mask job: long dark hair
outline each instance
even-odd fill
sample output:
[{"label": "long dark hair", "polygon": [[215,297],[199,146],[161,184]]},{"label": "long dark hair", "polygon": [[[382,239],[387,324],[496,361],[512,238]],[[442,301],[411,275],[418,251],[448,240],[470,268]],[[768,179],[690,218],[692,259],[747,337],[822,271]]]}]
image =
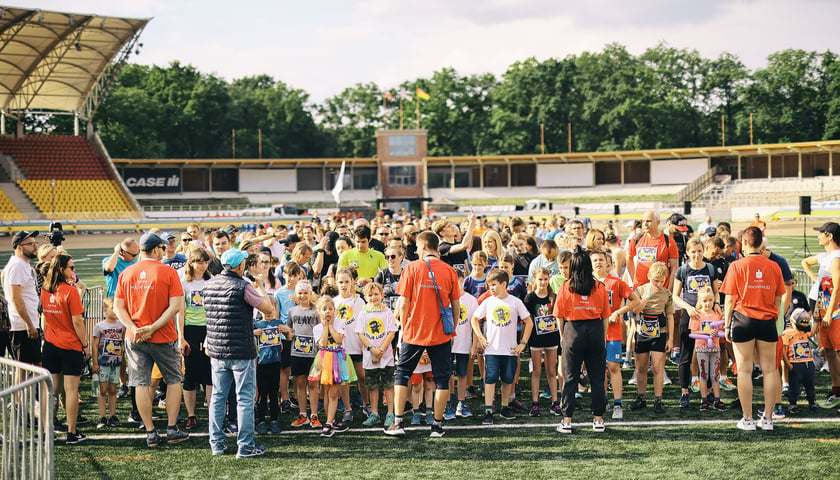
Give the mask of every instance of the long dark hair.
[{"label": "long dark hair", "polygon": [[572,255],[570,263],[570,269],[569,290],[573,293],[580,295],[590,295],[595,286],[595,280],[588,251],[582,250],[578,245]]},{"label": "long dark hair", "polygon": [[63,253],[58,253],[53,259],[50,264],[44,279],[43,289],[50,293],[55,293],[61,283],[66,283],[62,270],[67,267],[68,263],[72,258],[69,254]]}]

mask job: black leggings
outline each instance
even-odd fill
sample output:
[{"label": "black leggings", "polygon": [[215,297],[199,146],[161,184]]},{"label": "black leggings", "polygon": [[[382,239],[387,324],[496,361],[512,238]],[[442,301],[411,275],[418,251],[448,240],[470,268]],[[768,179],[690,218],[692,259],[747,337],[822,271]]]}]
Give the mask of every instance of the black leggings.
[{"label": "black leggings", "polygon": [[813,361],[805,363],[793,363],[790,370],[789,381],[788,400],[791,405],[796,405],[799,397],[801,387],[804,387],[806,398],[809,404],[812,405],[816,402],[816,395],[814,382],[815,376],[815,365]]},{"label": "black leggings", "polygon": [[563,328],[562,351],[562,368],[564,380],[561,407],[565,417],[572,417],[576,406],[575,393],[577,392],[582,365],[585,364],[589,376],[592,395],[591,405],[594,416],[602,416],[606,408],[606,395],[604,382],[606,366],[605,347],[605,333],[602,320],[598,319],[588,320],[566,321]]},{"label": "black leggings", "polygon": [[278,401],[278,393],[281,369],[281,363],[272,363],[268,364],[257,364],[256,376],[258,393],[258,401],[256,411],[256,421],[261,422],[265,420],[266,404],[267,402],[270,415],[270,421],[277,421],[279,412]]},{"label": "black leggings", "polygon": [[690,317],[686,310],[682,310],[680,321],[680,353],[678,370],[680,387],[683,389],[689,388],[691,379],[691,364],[695,347],[695,340],[689,336],[691,332],[689,328]]}]

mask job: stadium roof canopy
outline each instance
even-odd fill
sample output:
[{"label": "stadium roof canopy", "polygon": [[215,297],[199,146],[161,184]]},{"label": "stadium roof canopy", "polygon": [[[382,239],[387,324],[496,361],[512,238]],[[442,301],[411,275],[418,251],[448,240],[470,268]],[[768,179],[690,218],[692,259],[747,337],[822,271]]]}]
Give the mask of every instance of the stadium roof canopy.
[{"label": "stadium roof canopy", "polygon": [[150,19],[133,19],[58,12],[0,6],[0,109],[6,115],[17,118],[27,111],[60,112],[73,112],[86,119],[90,119],[106,96],[117,75],[131,53],[143,45],[136,42]]}]

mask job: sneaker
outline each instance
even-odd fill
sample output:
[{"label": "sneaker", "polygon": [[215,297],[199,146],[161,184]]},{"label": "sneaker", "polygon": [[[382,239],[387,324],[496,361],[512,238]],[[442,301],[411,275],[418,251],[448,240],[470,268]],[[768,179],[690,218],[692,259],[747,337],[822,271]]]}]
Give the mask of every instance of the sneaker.
[{"label": "sneaker", "polygon": [[117,398],[126,398],[128,395],[129,391],[129,387],[126,385],[121,385],[117,393]]},{"label": "sneaker", "polygon": [[459,402],[456,409],[455,416],[461,418],[468,418],[472,416],[471,410],[469,405],[463,402]]},{"label": "sneaker", "polygon": [[540,413],[539,406],[535,404],[534,403],[531,407],[529,414],[530,417],[540,417]]},{"label": "sneaker", "polygon": [[623,410],[621,405],[614,405],[613,408],[612,417],[610,417],[614,420],[619,420],[623,419]]},{"label": "sneaker", "polygon": [[654,404],[654,412],[657,414],[663,414],[665,411],[663,403],[660,401],[655,401]]},{"label": "sneaker", "polygon": [[829,409],[837,407],[840,403],[840,396],[834,394],[830,394],[825,401],[821,402],[818,404],[820,408]]},{"label": "sneaker", "polygon": [[230,434],[234,435],[238,434],[238,426],[235,420],[231,420],[233,421],[228,421],[225,425],[223,430],[225,434]]},{"label": "sneaker", "polygon": [[370,405],[363,405],[361,409],[363,413],[366,417],[370,416],[372,413],[372,411]]},{"label": "sneaker", "polygon": [[593,420],[593,431],[596,432],[601,433],[605,431],[605,424],[603,420],[603,419],[599,420]]},{"label": "sneaker", "polygon": [[211,455],[214,456],[219,456],[224,455],[227,449],[226,445],[222,444],[221,446],[211,446]]},{"label": "sneaker", "polygon": [[694,378],[691,383],[690,388],[691,392],[698,393],[700,390],[700,379],[698,378]]},{"label": "sneaker", "polygon": [[700,406],[699,410],[702,412],[706,412],[710,411],[710,405],[705,401],[703,401]]},{"label": "sneaker", "polygon": [[763,430],[770,431],[774,430],[774,423],[772,418],[768,419],[764,417],[761,417],[757,423],[757,427]]},{"label": "sneaker", "polygon": [[91,422],[86,418],[80,414],[77,417],[77,421],[76,426],[82,426],[87,425]]},{"label": "sneaker", "polygon": [[53,426],[53,431],[56,433],[66,433],[68,430],[67,426],[61,423],[58,419],[54,419]]},{"label": "sneaker", "polygon": [[332,426],[332,430],[336,433],[340,433],[345,432],[349,430],[349,426],[341,422],[334,422]]},{"label": "sneaker", "polygon": [[736,425],[738,429],[746,431],[756,431],[756,425],[754,420],[750,418],[750,419],[743,418],[738,421]]},{"label": "sneaker", "polygon": [[559,433],[570,434],[572,433],[572,425],[571,423],[561,422],[557,427],[556,429]]},{"label": "sneaker", "polygon": [[163,398],[159,400],[157,404],[158,408],[165,409],[166,407],[166,400],[167,399]]},{"label": "sneaker", "polygon": [[674,365],[679,365],[680,354],[680,350],[678,349],[674,349],[670,355],[668,359],[671,364]]},{"label": "sneaker", "polygon": [[774,407],[774,409],[772,413],[772,418],[773,420],[777,420],[784,419],[785,417],[785,413],[784,409],[781,404],[779,404]]},{"label": "sneaker", "polygon": [[809,404],[809,409],[810,413],[816,413],[817,411],[817,405],[815,404]]},{"label": "sneaker", "polygon": [[381,420],[381,419],[378,413],[373,413],[363,422],[363,426],[368,427],[372,427],[378,424]]},{"label": "sneaker", "polygon": [[446,403],[445,411],[443,415],[443,419],[446,420],[452,420],[456,418],[456,414],[454,409],[453,408],[450,403]]},{"label": "sneaker", "polygon": [[762,378],[763,378],[763,373],[760,368],[761,367],[755,366],[753,369],[752,374],[752,378],[754,382]]},{"label": "sneaker", "polygon": [[540,393],[539,398],[546,399],[550,399],[551,397],[550,391],[547,387],[543,392]]},{"label": "sneaker", "polygon": [[191,416],[189,417],[188,417],[184,427],[184,430],[189,431],[191,431],[197,428],[197,419],[195,416]]},{"label": "sneaker", "polygon": [[268,432],[268,426],[266,422],[262,421],[257,424],[256,428],[255,433],[261,435],[266,435]]},{"label": "sneaker", "polygon": [[[785,418],[784,411],[782,408],[781,415],[780,417],[779,414],[778,410],[774,408],[772,412],[771,413],[771,418],[774,420],[780,420]],[[764,417],[764,412],[766,411],[762,408],[757,410],[757,416],[762,417]]]},{"label": "sneaker", "polygon": [[299,407],[299,405],[296,398],[292,396],[290,396],[289,400],[288,400],[290,408],[294,409]]},{"label": "sneaker", "polygon": [[517,400],[512,400],[514,401],[509,402],[509,407],[514,410],[518,412],[528,412],[528,410],[521,402]]},{"label": "sneaker", "polygon": [[298,418],[291,423],[291,426],[296,428],[304,426],[309,424],[309,420],[307,416],[303,413],[299,414]]},{"label": "sneaker", "polygon": [[465,399],[468,400],[477,398],[475,386],[471,386],[469,387],[468,387],[466,392]]},{"label": "sneaker", "polygon": [[352,423],[354,419],[354,415],[352,409],[348,409],[346,410],[345,410],[342,417],[342,421],[346,423]]},{"label": "sneaker", "polygon": [[433,423],[431,426],[430,437],[433,438],[440,438],[444,436],[445,432],[441,423]]},{"label": "sneaker", "polygon": [[311,415],[309,421],[310,425],[313,429],[317,429],[322,427],[323,426],[319,419],[317,415]]},{"label": "sneaker", "polygon": [[788,410],[788,414],[793,415],[800,413],[800,410],[798,405],[789,405]]},{"label": "sneaker", "polygon": [[512,408],[508,406],[502,406],[499,413],[501,417],[507,420],[510,420],[515,419],[516,415]]},{"label": "sneaker", "polygon": [[384,427],[387,428],[391,426],[394,422],[395,418],[394,414],[391,413],[387,413],[384,422]]},{"label": "sneaker", "polygon": [[425,422],[428,426],[433,424],[435,420],[433,411],[430,410],[426,412],[425,418]]},{"label": "sneaker", "polygon": [[[687,393],[681,395],[680,402],[679,406],[682,408],[689,408],[690,406],[690,395]],[[707,406],[708,406],[707,402],[702,402],[707,404]]]},{"label": "sneaker", "polygon": [[422,416],[423,415],[418,412],[414,412],[410,423],[412,426],[416,426],[421,424]]},{"label": "sneaker", "polygon": [[384,433],[389,436],[405,436],[405,431],[401,425],[395,422],[389,426],[384,429]]},{"label": "sneaker", "polygon": [[95,428],[100,429],[107,427],[108,425],[108,419],[105,417],[101,417]]},{"label": "sneaker", "polygon": [[111,416],[108,423],[110,427],[118,427],[120,424],[120,422],[117,416],[115,415],[113,416]]},{"label": "sneaker", "polygon": [[785,396],[788,394],[789,390],[789,383],[783,383],[782,388],[782,395]]},{"label": "sneaker", "polygon": [[668,385],[672,384],[672,381],[668,375],[666,371],[663,371],[663,383],[664,385]]},{"label": "sneaker", "polygon": [[143,422],[142,418],[140,417],[139,412],[135,411],[131,411],[133,412],[130,412],[127,418],[127,422],[134,424],[142,424]]},{"label": "sneaker", "polygon": [[148,447],[153,447],[157,446],[164,441],[155,429],[146,433],[146,441]]},{"label": "sneaker", "polygon": [[628,380],[628,384],[632,385],[636,385],[637,383],[638,370],[634,370],[632,375],[629,381]]},{"label": "sneaker", "polygon": [[240,447],[236,454],[236,458],[242,459],[243,458],[248,458],[261,456],[265,454],[265,446],[256,445],[252,447]]},{"label": "sneaker", "polygon": [[632,369],[633,367],[632,363],[628,361],[623,361],[621,367],[623,369]]},{"label": "sneaker", "polygon": [[484,417],[482,421],[483,426],[484,425],[492,425],[494,422],[493,416],[493,412],[490,410],[485,410]]},{"label": "sneaker", "polygon": [[80,443],[88,438],[77,429],[76,433],[68,432],[67,434],[66,445],[72,445]]},{"label": "sneaker", "polygon": [[190,434],[181,430],[177,427],[171,428],[167,428],[166,438],[168,443],[179,443],[188,439]]},{"label": "sneaker", "polygon": [[713,408],[718,411],[726,411],[729,409],[728,408],[722,401],[718,400],[713,403]]},{"label": "sneaker", "polygon": [[720,386],[723,390],[728,391],[733,391],[736,389],[736,385],[728,378],[721,378],[719,381]]},{"label": "sneaker", "polygon": [[559,401],[555,401],[550,408],[551,413],[556,416],[562,416],[562,410],[560,406],[560,402]]},{"label": "sneaker", "polygon": [[633,411],[639,410],[643,409],[647,407],[646,399],[644,397],[638,396],[630,405],[630,410]]},{"label": "sneaker", "polygon": [[279,409],[279,413],[284,414],[292,413],[292,408],[289,400],[283,400],[280,405]]}]

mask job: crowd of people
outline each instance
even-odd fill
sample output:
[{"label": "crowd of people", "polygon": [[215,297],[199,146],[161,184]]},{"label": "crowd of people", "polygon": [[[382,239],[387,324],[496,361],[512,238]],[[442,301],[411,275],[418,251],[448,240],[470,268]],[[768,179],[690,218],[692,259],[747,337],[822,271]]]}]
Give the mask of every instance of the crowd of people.
[{"label": "crowd of people", "polygon": [[[681,409],[696,406],[702,411],[740,410],[739,430],[774,429],[774,420],[798,413],[802,388],[810,410],[840,406],[840,328],[837,289],[840,278],[840,225],[830,221],[815,229],[824,251],[801,262],[815,284],[807,296],[797,291],[787,260],[767,249],[766,224],[759,219],[739,233],[708,218],[695,233],[681,213],[670,214],[662,225],[659,214],[649,210],[639,220],[595,226],[586,218],[505,219],[492,222],[471,215],[459,223],[448,219],[377,216],[371,219],[313,218],[286,225],[261,224],[249,232],[232,226],[214,231],[191,224],[182,232],[151,231],[119,242],[101,264],[105,280],[104,320],[86,332],[81,299],[84,288],[68,252],[50,245],[38,246],[38,232],[20,231],[12,237],[13,254],[1,275],[9,321],[0,353],[50,370],[66,410],[66,426],[55,419],[55,430],[67,431],[67,445],[86,440],[78,428],[79,381],[88,360],[100,386],[98,429],[119,425],[115,399],[129,396],[133,408],[128,420],[144,427],[148,446],[185,441],[200,424],[195,410],[202,395],[206,401],[212,454],[224,455],[226,434],[237,434],[237,457],[263,455],[255,436],[308,427],[327,437],[347,431],[357,412],[366,427],[382,426],[386,435],[403,436],[405,425],[429,424],[431,437],[444,436],[443,421],[473,416],[469,399],[483,401],[482,424],[513,419],[518,412],[538,418],[544,410],[561,418],[557,431],[571,434],[573,413],[581,407],[582,392],[590,391],[594,432],[604,432],[607,412],[614,422],[652,402],[655,414],[664,413],[665,363],[678,364]],[[825,401],[817,402],[814,357],[819,353],[829,367],[831,385]],[[754,367],[763,378],[764,408],[752,417]],[[622,369],[633,368],[634,400],[624,404]],[[165,404],[166,433],[155,430],[154,403]],[[530,370],[530,406],[521,393],[519,377]],[[738,398],[728,405],[721,400],[721,391],[737,389]],[[653,399],[646,393],[649,376],[653,384]],[[280,414],[291,414],[293,420],[282,423]],[[528,351],[530,366],[520,359]],[[182,398],[187,418],[181,418]]]}]

